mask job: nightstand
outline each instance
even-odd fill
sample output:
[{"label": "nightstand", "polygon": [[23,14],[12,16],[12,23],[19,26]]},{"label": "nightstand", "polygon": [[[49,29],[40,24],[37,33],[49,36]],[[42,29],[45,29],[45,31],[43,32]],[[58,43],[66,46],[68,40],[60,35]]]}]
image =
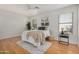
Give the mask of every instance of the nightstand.
[{"label": "nightstand", "polygon": [[[69,44],[69,35],[67,34],[59,34],[58,42],[62,44],[70,45]],[[65,38],[66,42],[61,40],[63,38]]]}]

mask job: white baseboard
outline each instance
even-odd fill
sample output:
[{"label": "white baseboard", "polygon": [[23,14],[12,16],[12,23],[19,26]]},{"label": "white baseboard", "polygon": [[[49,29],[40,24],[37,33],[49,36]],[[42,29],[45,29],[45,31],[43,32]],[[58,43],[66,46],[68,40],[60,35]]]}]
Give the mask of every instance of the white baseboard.
[{"label": "white baseboard", "polygon": [[15,34],[17,35],[13,35],[2,37],[0,37],[0,40],[10,38],[20,36],[20,34]]}]

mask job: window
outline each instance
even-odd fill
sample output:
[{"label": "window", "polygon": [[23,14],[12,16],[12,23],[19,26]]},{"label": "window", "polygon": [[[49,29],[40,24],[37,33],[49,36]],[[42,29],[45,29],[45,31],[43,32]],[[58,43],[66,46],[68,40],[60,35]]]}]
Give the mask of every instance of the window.
[{"label": "window", "polygon": [[59,31],[61,34],[62,30],[64,32],[68,32],[72,33],[72,13],[68,13],[64,14],[61,14],[59,17]]}]

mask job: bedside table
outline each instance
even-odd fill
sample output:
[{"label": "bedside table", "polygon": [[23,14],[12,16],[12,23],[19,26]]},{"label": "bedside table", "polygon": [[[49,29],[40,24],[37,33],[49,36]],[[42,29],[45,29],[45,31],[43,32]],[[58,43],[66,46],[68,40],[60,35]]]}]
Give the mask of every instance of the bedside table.
[{"label": "bedside table", "polygon": [[[67,34],[59,34],[59,38],[58,39],[59,43],[64,44],[70,45],[69,44],[69,35]],[[60,40],[63,38],[64,38],[68,41],[67,42]]]}]

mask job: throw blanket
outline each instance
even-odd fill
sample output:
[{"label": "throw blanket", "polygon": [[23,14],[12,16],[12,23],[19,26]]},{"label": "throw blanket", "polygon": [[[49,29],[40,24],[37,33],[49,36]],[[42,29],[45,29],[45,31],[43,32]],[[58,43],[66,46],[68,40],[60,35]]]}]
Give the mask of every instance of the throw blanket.
[{"label": "throw blanket", "polygon": [[40,31],[32,31],[27,33],[27,37],[32,37],[36,43],[41,42],[39,43],[44,44],[45,40],[45,36],[44,33],[43,33]]}]

